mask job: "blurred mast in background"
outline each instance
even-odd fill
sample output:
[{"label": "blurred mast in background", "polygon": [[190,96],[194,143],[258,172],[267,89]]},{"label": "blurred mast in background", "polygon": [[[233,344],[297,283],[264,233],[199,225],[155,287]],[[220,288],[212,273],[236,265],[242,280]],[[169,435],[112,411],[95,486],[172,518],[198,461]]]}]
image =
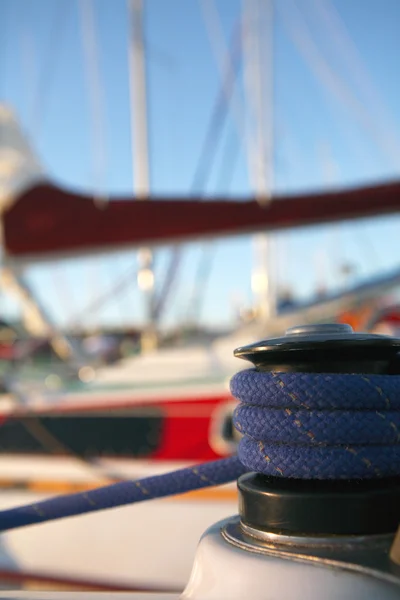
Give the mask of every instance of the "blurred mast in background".
[{"label": "blurred mast in background", "polygon": [[[268,204],[271,199],[273,183],[273,117],[273,58],[273,49],[274,11],[273,0],[243,0],[243,14],[244,84],[249,107],[247,145],[250,162],[250,182],[260,206]],[[254,301],[256,318],[265,324],[275,317],[276,307],[272,273],[273,266],[272,255],[272,241],[269,235],[259,234],[254,237],[254,259],[251,283]]]},{"label": "blurred mast in background", "polygon": [[[128,0],[129,22],[129,71],[132,139],[133,183],[133,192],[138,201],[150,201],[150,172],[148,126],[147,91],[145,44],[143,33],[143,0]],[[145,322],[142,334],[141,345],[142,351],[151,350],[157,346],[157,339],[156,324],[154,320],[154,287],[153,254],[150,248],[139,248],[138,256],[139,268],[137,276],[138,287],[143,292],[145,300]]]}]

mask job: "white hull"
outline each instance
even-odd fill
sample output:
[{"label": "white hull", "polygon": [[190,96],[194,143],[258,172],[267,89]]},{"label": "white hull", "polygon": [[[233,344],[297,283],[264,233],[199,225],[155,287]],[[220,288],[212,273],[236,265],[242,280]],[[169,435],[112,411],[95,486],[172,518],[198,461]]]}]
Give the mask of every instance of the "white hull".
[{"label": "white hull", "polygon": [[[135,505],[67,519],[49,524],[33,526],[3,534],[0,539],[2,548],[0,568],[14,568],[26,572],[55,577],[76,579],[128,586],[145,585],[182,589],[188,580],[192,566],[197,545],[202,534],[213,522],[237,512],[234,484],[208,491],[202,496],[179,497],[146,502]],[[87,468],[68,459],[15,459],[9,460],[5,458],[0,468],[0,475],[4,480],[13,473],[16,478],[31,478],[31,485],[39,485],[41,481],[73,482],[76,486],[90,480]],[[43,494],[30,490],[16,491],[11,489],[0,493],[0,509],[11,507],[38,500],[53,494]],[[160,468],[137,461],[126,461],[122,469],[127,477],[133,475],[140,476],[173,469],[184,465],[165,464]],[[108,467],[118,468],[117,461],[108,461]],[[92,473],[92,481],[99,480],[99,476]],[[104,469],[98,464],[99,473]]]}]

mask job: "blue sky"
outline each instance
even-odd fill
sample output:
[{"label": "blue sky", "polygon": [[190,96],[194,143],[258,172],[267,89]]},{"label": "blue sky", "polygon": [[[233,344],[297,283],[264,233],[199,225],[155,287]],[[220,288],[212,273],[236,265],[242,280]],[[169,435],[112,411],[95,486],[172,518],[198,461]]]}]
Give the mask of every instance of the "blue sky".
[{"label": "blue sky", "polygon": [[[397,178],[400,170],[400,82],[398,74],[400,3],[396,0],[296,0],[280,0],[274,15],[274,191],[296,191],[333,184],[342,185]],[[88,191],[99,185],[110,194],[128,194],[132,187],[132,171],[127,49],[128,35],[126,0],[97,0],[93,3],[102,91],[100,98],[104,116],[99,139],[103,139],[105,167],[99,178],[98,151],[94,146],[93,124],[83,42],[79,0],[0,0],[0,98],[14,107],[50,177],[67,187]],[[148,48],[148,80],[151,176],[152,189],[156,194],[189,193],[205,133],[221,81],[198,0],[145,0],[145,35]],[[397,265],[400,248],[399,218],[388,218],[273,235],[275,271],[279,283],[291,285],[300,296],[310,295],[320,278],[331,290],[341,284],[336,270],[342,261],[352,261],[357,267],[360,278]],[[49,267],[32,268],[28,274],[39,295],[55,318],[65,324],[136,264],[134,251],[116,257],[76,260]],[[232,300],[250,304],[251,238],[245,237],[216,242],[212,269],[202,309],[202,321],[223,324],[232,318]],[[208,185],[198,193],[240,195],[250,193],[245,152],[231,115]],[[170,322],[186,310],[202,246],[194,243],[185,249],[184,262],[165,318]],[[126,292],[91,317],[92,321],[136,322],[142,318],[142,303],[133,280]],[[221,0],[215,2],[225,37],[228,41],[240,13],[241,1]],[[166,250],[157,252],[156,276],[162,274],[169,256]],[[333,33],[341,39],[331,38],[332,18],[336,13],[341,18]],[[311,63],[301,54],[316,46]],[[315,76],[322,71],[325,86]],[[238,98],[243,100],[243,90],[239,85]],[[227,170],[223,170],[225,147]]]}]

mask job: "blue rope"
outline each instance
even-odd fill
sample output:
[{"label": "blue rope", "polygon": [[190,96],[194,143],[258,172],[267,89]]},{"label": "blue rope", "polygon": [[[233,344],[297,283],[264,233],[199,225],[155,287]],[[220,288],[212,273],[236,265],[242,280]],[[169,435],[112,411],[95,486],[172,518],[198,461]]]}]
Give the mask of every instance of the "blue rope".
[{"label": "blue rope", "polygon": [[234,425],[243,435],[238,452],[241,462],[250,469],[268,475],[306,479],[344,479],[379,478],[400,475],[400,377],[379,375],[284,373],[260,372],[250,369],[236,374],[231,381],[231,391],[241,402],[234,413]]},{"label": "blue rope", "polygon": [[165,474],[132,481],[125,481],[121,482],[82,493],[63,495],[36,503],[0,511],[0,531],[5,531],[21,527],[102,510],[183,493],[193,490],[228,483],[236,479],[247,470],[241,463],[237,457],[231,457],[175,471]]},{"label": "blue rope", "polygon": [[83,493],[62,496],[21,507],[0,511],[0,532],[20,527],[182,493],[201,488],[228,483],[249,470],[276,476],[309,479],[373,478],[400,475],[400,376],[281,373],[259,372],[251,368],[234,376],[231,382],[231,392],[240,402],[234,413],[234,424],[242,435],[237,456],[135,481],[126,481]]}]

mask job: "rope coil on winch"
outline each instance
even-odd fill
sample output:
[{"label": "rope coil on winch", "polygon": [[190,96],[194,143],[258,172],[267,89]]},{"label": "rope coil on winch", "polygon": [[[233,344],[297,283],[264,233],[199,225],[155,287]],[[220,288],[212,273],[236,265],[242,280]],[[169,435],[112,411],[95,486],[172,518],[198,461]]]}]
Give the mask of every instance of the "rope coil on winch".
[{"label": "rope coil on winch", "polygon": [[243,436],[239,446],[239,458],[248,469],[268,475],[305,479],[349,479],[390,477],[400,474],[400,377],[391,375],[334,374],[261,372],[254,369],[238,372],[231,380],[231,392],[240,402],[234,413],[234,425]]}]

